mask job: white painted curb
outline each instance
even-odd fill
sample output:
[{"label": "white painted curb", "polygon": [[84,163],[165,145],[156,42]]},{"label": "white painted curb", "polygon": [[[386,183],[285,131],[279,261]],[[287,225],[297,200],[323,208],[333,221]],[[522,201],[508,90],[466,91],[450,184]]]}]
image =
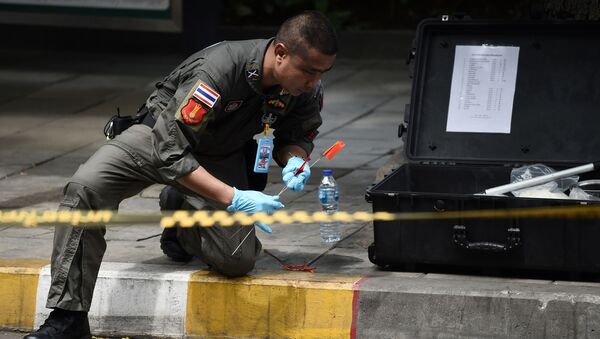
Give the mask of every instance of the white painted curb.
[{"label": "white painted curb", "polygon": [[[188,282],[191,274],[199,269],[180,270],[177,266],[169,265],[138,264],[126,263],[102,263],[100,270],[89,315],[90,326],[92,333],[105,334],[133,335],[142,333],[155,336],[184,337],[187,302]],[[45,306],[50,283],[50,265],[46,265],[40,272],[37,294],[35,328],[42,324],[50,312]]]}]

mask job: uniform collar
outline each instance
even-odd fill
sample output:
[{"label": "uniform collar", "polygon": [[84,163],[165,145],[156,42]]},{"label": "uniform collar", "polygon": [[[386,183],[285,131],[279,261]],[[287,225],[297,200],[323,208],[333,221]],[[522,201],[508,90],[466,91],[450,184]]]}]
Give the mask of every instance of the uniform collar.
[{"label": "uniform collar", "polygon": [[262,89],[263,67],[264,58],[267,48],[274,38],[272,38],[259,42],[250,53],[249,58],[245,65],[244,74],[248,83],[252,89],[256,92],[260,94],[265,94]]}]

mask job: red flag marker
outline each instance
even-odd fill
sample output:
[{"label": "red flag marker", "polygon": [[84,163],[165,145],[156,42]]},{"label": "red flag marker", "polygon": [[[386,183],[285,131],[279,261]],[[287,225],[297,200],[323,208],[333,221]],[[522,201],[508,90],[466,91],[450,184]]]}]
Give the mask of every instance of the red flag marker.
[{"label": "red flag marker", "polygon": [[342,141],[338,141],[335,143],[328,149],[323,153],[323,156],[327,157],[330,160],[345,147],[345,143]]},{"label": "red flag marker", "polygon": [[345,143],[342,141],[336,141],[334,144],[322,153],[321,157],[317,159],[314,163],[310,165],[312,167],[324,157],[328,159],[329,160],[331,160],[345,147]]}]

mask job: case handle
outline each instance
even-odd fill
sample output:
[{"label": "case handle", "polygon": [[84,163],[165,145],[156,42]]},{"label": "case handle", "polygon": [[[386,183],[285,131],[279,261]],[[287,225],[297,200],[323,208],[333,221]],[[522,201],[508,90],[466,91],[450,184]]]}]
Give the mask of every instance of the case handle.
[{"label": "case handle", "polygon": [[458,246],[470,250],[481,250],[495,252],[508,252],[521,244],[520,232],[520,228],[508,228],[507,242],[504,244],[492,242],[469,242],[467,235],[467,228],[463,225],[455,225],[453,228],[453,241]]}]

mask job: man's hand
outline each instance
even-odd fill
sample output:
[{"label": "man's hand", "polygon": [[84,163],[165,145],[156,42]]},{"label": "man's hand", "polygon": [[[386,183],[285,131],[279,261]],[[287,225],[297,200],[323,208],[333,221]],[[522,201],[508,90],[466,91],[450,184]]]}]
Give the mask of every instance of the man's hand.
[{"label": "man's hand", "polygon": [[[285,207],[279,200],[279,196],[270,196],[257,191],[245,190],[239,190],[234,187],[234,194],[231,205],[226,208],[228,212],[242,211],[251,214],[259,212],[264,212],[270,214],[279,209]],[[267,225],[261,222],[257,222],[254,224],[267,233],[272,233],[272,229]]]},{"label": "man's hand", "polygon": [[303,158],[297,157],[291,157],[282,171],[283,180],[286,186],[293,191],[302,191],[311,173],[309,164],[307,161],[301,172],[295,175],[296,171],[301,167],[304,162]]}]

